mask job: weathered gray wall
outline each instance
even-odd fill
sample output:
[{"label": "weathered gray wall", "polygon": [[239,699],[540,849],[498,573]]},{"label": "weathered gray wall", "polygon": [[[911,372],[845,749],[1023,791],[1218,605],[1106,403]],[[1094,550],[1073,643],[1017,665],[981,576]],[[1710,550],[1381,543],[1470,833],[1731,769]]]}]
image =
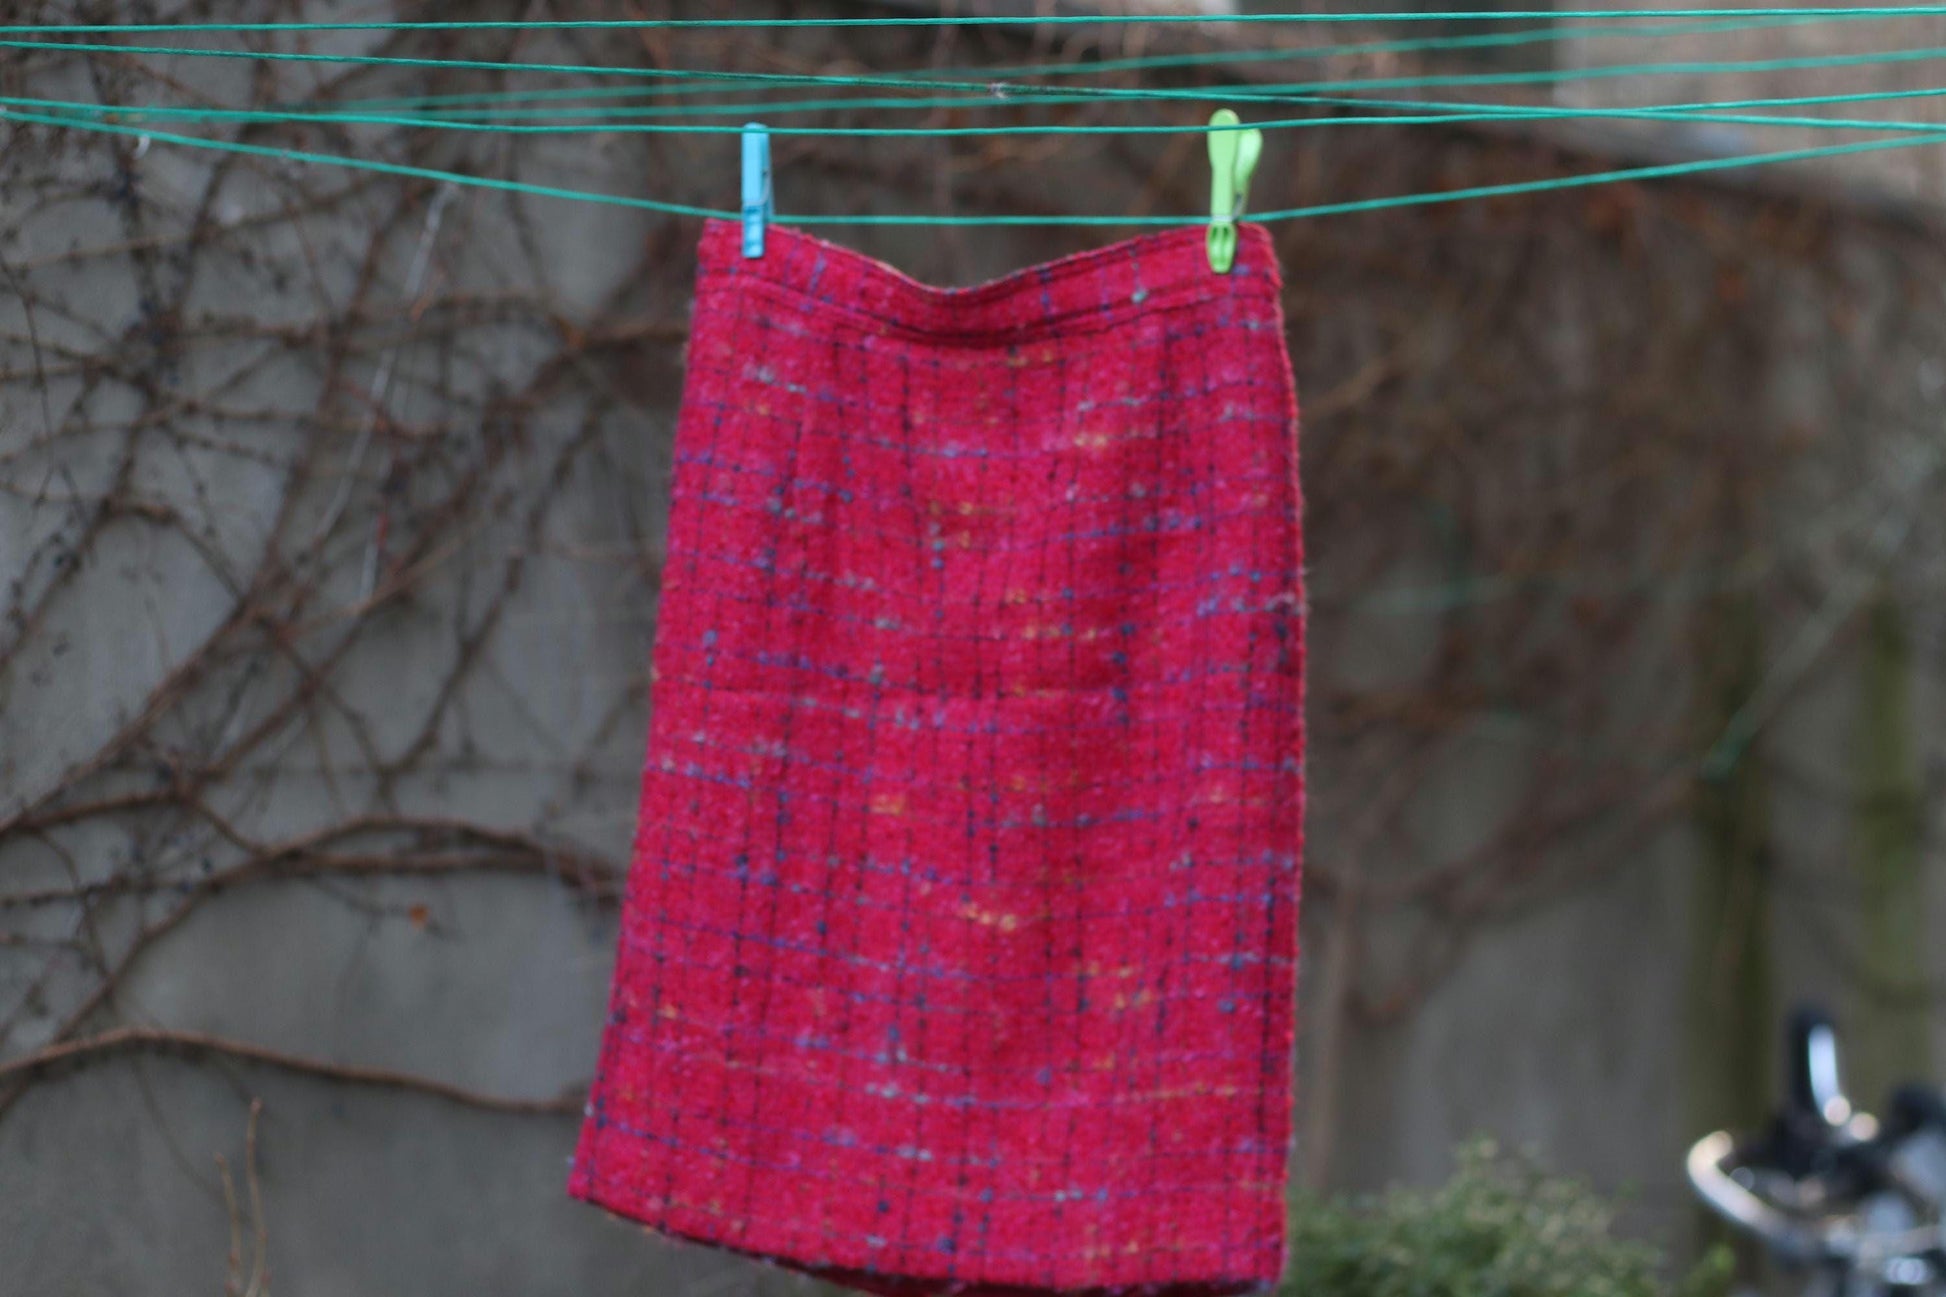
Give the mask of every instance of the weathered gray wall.
[{"label": "weathered gray wall", "polygon": [[[279,1294],[785,1291],[805,1282],[653,1239],[563,1197],[576,1091],[592,1064],[631,821],[694,222],[612,207],[525,197],[14,127],[0,173],[0,885],[0,1185],[0,1290],[27,1294],[216,1291],[231,1242],[215,1155],[243,1182],[249,1101],[259,1097],[262,1218]],[[1439,1177],[1457,1139],[1484,1129],[1639,1197],[1639,1226],[1673,1239],[1689,1228],[1678,1157],[1694,1130],[1683,1049],[1695,848],[1683,803],[1694,608],[1713,591],[1755,590],[1769,635],[1761,744],[1773,763],[1779,980],[1849,1001],[1846,812],[1860,572],[1892,572],[1928,673],[1939,652],[1935,466],[1946,260],[1922,233],[1675,186],[1304,223],[1279,230],[1305,425],[1313,641],[1311,891],[1306,910],[1300,1168],[1340,1187]],[[1198,153],[1155,142],[1003,150],[779,140],[779,200],[788,210],[1195,210],[1204,184]],[[242,127],[216,132],[594,190],[727,206],[734,189],[734,139],[492,138]],[[1452,135],[1315,133],[1274,139],[1258,206],[1515,178],[1586,160]],[[971,282],[1114,233],[837,231],[923,279]],[[256,86],[248,63],[160,65],[237,100],[451,91],[451,80],[368,71],[340,84],[306,67]],[[9,55],[0,80],[43,97],[120,99],[160,94],[149,72]],[[663,59],[667,50],[527,42],[474,57]],[[123,1026],[208,1035],[288,1057],[115,1040]],[[923,66],[933,51],[916,35],[852,51],[871,66]],[[381,1069],[466,1090],[446,1096],[341,1069]],[[771,63],[822,65],[809,38]],[[1924,725],[1928,788],[1941,752]]]}]

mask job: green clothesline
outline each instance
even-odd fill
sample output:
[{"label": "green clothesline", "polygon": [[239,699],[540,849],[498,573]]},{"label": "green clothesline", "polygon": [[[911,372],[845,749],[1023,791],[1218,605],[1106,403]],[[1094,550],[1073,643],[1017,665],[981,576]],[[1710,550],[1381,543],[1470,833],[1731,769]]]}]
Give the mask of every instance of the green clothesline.
[{"label": "green clothesline", "polygon": [[[917,88],[930,88],[938,79],[961,80],[980,76],[982,85],[1018,76],[1068,77],[1358,56],[1389,53],[1442,53],[1569,40],[1714,35],[1816,23],[1818,19],[1776,18],[1745,22],[1687,23],[1650,28],[1555,25],[1515,32],[1378,41],[1270,49],[1205,52],[1097,60],[1064,64],[1008,65],[937,68],[886,76],[892,82],[903,80]],[[702,85],[719,77],[701,73],[696,79],[679,86],[584,87],[471,92],[344,101],[365,109],[432,106],[449,104],[592,99],[649,94],[664,96],[717,92]],[[705,109],[657,108],[672,113]]]},{"label": "green clothesline", "polygon": [[[645,116],[759,116],[785,112],[813,112],[863,108],[916,110],[946,107],[1006,108],[1109,101],[1140,104],[1149,102],[1259,104],[1299,103],[1316,94],[1441,87],[1555,85],[1659,76],[1708,76],[1892,65],[1946,60],[1946,46],[1834,56],[1806,56],[1740,61],[1673,62],[1493,73],[1439,73],[1377,78],[1344,78],[1250,86],[1177,89],[1143,89],[1108,87],[1010,86],[1004,94],[995,94],[992,82],[980,87],[980,94],[945,97],[808,100],[784,103],[744,102],[725,104],[595,108],[568,114],[577,117],[617,118]],[[486,109],[472,114],[499,120],[548,115],[548,109]],[[940,86],[964,88],[968,83],[941,82]]]},{"label": "green clothesline", "polygon": [[[1339,115],[1259,120],[1233,127],[1191,123],[1082,125],[1030,125],[940,128],[767,126],[773,136],[886,137],[1193,134],[1235,129],[1279,130],[1341,126],[1456,124],[1493,120],[1590,119],[1649,120],[1733,125],[1938,134],[1946,132],[1946,123],[1740,113],[1727,110],[1758,106],[1817,105],[1873,99],[1900,100],[1946,97],[1946,87],[1916,90],[1629,107],[1476,104],[1464,102],[1378,100],[1346,96],[1315,97],[1302,101],[1325,107],[1358,107],[1384,110],[1375,116]],[[385,114],[348,113],[332,111],[131,107],[0,95],[0,106],[74,118],[111,118],[122,125],[139,125],[144,119],[361,125],[499,134],[648,133],[739,135],[742,126],[651,123],[622,123],[510,125]]]},{"label": "green clothesline", "polygon": [[1045,102],[1119,101],[1124,102],[1188,101],[1202,103],[1263,103],[1296,94],[1419,87],[1556,84],[1665,75],[1698,76],[1876,66],[1946,59],[1946,46],[1840,55],[1814,55],[1754,60],[1671,62],[1491,73],[1444,73],[1382,78],[1322,80],[1257,86],[1175,89],[1080,86],[1055,87],[993,81],[923,80],[907,77],[717,72],[672,69],[446,59],[425,57],[172,49],[168,47],[35,42],[0,39],[0,48],[46,48],[75,51],[232,58],[268,61],[441,68],[662,79],[708,78],[769,85],[954,90],[973,94],[966,102],[1005,106],[1030,95],[1053,96]]},{"label": "green clothesline", "polygon": [[[811,112],[1145,104],[1242,104],[1322,109],[1325,113],[1244,123],[1269,130],[1584,119],[1893,133],[1896,138],[1736,155],[1507,184],[1323,204],[1253,214],[1257,221],[1279,221],[1694,174],[1923,145],[1946,137],[1946,123],[1747,111],[1946,97],[1946,87],[1604,107],[1377,98],[1369,92],[1434,87],[1535,86],[1673,75],[1693,77],[1908,64],[1946,59],[1946,46],[1747,60],[1674,61],[1523,71],[1444,73],[1197,88],[1153,88],[1009,81],[1018,75],[1049,78],[1187,67],[1210,62],[1464,48],[1594,36],[1692,35],[1830,20],[1946,15],[1946,5],[1861,8],[1506,11],[1496,13],[1203,15],[747,20],[741,19],[415,22],[59,24],[1,27],[0,49],[630,78],[635,85],[521,90],[253,108],[89,103],[48,98],[0,97],[0,116],[12,122],[142,138],[152,142],[689,216],[736,217],[728,210],[502,179],[364,157],[159,131],[149,122],[362,126],[515,135],[615,133],[730,135],[743,131],[742,119]],[[17,38],[24,34],[226,33],[922,26],[1046,23],[1421,21],[1431,19],[1548,19],[1546,28],[1478,35],[1269,50],[1176,54],[1067,65],[928,70],[872,75],[771,73],[302,51],[226,49]],[[927,126],[767,126],[779,136],[915,137],[1185,134],[1225,128],[1168,121]],[[1199,224],[1203,216],[1045,215],[803,214],[775,218],[794,224],[1125,226]],[[590,103],[599,97],[769,91],[807,88],[931,93],[725,103]],[[1575,27],[1562,19],[1681,19],[1684,25]],[[481,107],[481,103],[554,101],[543,107]],[[735,123],[691,120],[735,114]]]},{"label": "green clothesline", "polygon": [[[1666,178],[1936,144],[1930,132],[1925,136],[1874,140],[1620,169],[1530,181],[1312,205],[1251,213],[1248,220],[1273,222],[1556,191],[1616,182]],[[735,211],[467,174],[429,167],[146,130],[139,127],[8,110],[10,120],[81,131],[147,138],[150,142],[411,177],[541,197],[570,199],[678,215],[736,219]],[[777,223],[794,225],[1011,226],[1171,226],[1205,224],[1206,217],[1194,215],[1095,215],[777,214]]]},{"label": "green clothesline", "polygon": [[370,21],[53,24],[15,25],[13,31],[41,34],[95,34],[125,32],[218,33],[297,33],[343,31],[392,31],[746,29],[1209,24],[1337,24],[1361,22],[1463,22],[1546,21],[1592,19],[1636,21],[1675,18],[1811,17],[1844,20],[1946,16],[1946,5],[1749,8],[1587,9],[1348,12],[1284,14],[1185,14],[1013,16],[890,16],[863,18]]}]

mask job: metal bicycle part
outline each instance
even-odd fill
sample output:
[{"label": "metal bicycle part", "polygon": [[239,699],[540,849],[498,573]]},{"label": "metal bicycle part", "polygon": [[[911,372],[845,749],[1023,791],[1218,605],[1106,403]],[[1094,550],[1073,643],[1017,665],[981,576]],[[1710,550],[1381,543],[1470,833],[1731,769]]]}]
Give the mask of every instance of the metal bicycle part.
[{"label": "metal bicycle part", "polygon": [[1809,1007],[1797,1010],[1789,1021],[1785,1103],[1766,1134],[1742,1141],[1720,1130],[1693,1144],[1686,1160],[1687,1178],[1702,1202],[1732,1225],[1760,1241],[1774,1259],[1802,1276],[1802,1297],[1946,1297],[1946,1095],[1931,1087],[1911,1085],[1894,1092],[1885,1123],[1858,1109],[1842,1087],[1838,1035],[1828,1017]]}]

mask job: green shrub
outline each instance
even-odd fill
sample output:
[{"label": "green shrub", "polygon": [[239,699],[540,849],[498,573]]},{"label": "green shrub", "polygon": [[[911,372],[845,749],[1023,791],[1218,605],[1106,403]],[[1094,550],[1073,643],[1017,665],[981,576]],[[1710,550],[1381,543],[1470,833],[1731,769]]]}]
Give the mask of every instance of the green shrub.
[{"label": "green shrub", "polygon": [[1294,1210],[1289,1275],[1280,1292],[1287,1297],[1673,1297],[1719,1297],[1728,1291],[1732,1260],[1719,1250],[1673,1286],[1665,1277],[1663,1255],[1651,1245],[1614,1236],[1615,1206],[1578,1182],[1545,1176],[1530,1163],[1483,1141],[1462,1148],[1456,1173],[1444,1186],[1430,1192],[1399,1190],[1380,1197],[1351,1201],[1305,1199]]}]

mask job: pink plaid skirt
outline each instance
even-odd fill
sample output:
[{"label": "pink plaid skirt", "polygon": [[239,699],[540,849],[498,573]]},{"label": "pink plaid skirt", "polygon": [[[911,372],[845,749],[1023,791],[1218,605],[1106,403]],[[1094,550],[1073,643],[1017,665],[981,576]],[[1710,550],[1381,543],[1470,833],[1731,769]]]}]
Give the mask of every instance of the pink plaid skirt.
[{"label": "pink plaid skirt", "polygon": [[733,223],[710,222],[703,236],[653,668],[649,748],[610,1008],[569,1191],[654,1228],[886,1292],[1238,1292],[1274,1283],[1282,1269],[1301,824],[1303,631],[1295,404],[1270,239],[1247,225],[1232,273],[1211,272],[1199,228],[1135,239],[963,290],[934,290],[846,249],[775,227],[764,258],[744,260]]}]

